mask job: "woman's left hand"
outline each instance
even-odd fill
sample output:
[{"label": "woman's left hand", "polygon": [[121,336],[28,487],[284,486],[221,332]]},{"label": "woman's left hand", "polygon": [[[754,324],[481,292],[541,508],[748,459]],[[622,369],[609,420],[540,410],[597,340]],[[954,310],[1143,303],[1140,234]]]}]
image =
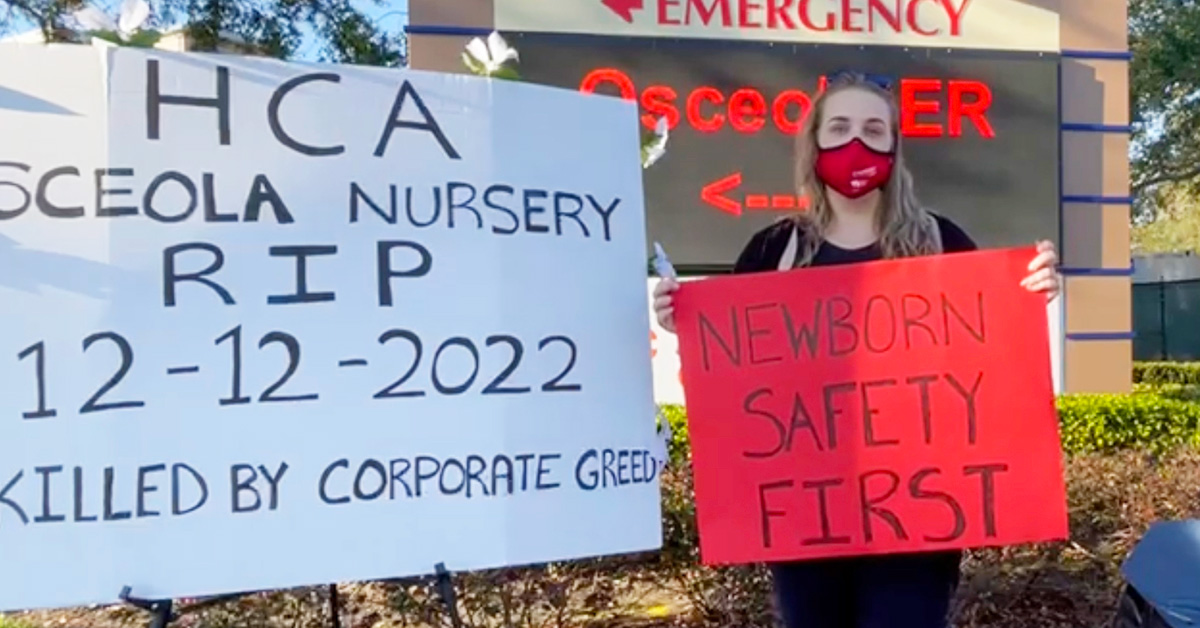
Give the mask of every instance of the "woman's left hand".
[{"label": "woman's left hand", "polygon": [[1048,301],[1052,300],[1058,295],[1060,288],[1059,278],[1056,270],[1057,258],[1053,244],[1048,241],[1039,241],[1037,245],[1037,253],[1028,266],[1029,274],[1021,282],[1022,287],[1032,292],[1037,292],[1045,294]]}]

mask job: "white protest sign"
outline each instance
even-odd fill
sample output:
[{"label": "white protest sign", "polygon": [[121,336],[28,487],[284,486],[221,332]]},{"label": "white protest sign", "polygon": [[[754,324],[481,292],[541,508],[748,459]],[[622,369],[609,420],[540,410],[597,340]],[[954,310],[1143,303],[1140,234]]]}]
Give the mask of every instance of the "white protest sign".
[{"label": "white protest sign", "polygon": [[661,542],[658,483],[648,336],[644,220],[635,105],[534,85],[453,75],[116,48],[0,45],[0,571],[0,610],[115,602],[123,585],[138,597],[153,599],[430,573],[438,562],[464,570],[655,549]]}]

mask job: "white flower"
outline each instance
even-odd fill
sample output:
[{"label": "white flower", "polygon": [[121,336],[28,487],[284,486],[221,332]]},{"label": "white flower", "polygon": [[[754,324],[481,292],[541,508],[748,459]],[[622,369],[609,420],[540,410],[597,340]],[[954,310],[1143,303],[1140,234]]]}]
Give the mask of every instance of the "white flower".
[{"label": "white flower", "polygon": [[77,11],[73,15],[74,19],[85,29],[90,31],[109,32],[116,34],[122,41],[126,41],[139,30],[149,17],[151,10],[146,0],[124,0],[118,19],[114,21],[111,17],[93,6],[87,6]]},{"label": "white flower", "polygon": [[666,117],[661,117],[657,122],[654,132],[643,138],[642,147],[642,162],[643,168],[648,168],[659,160],[666,153],[666,146],[669,135],[669,129]]},{"label": "white flower", "polygon": [[468,68],[474,73],[488,77],[512,73],[512,69],[503,67],[510,61],[520,60],[517,51],[509,46],[498,32],[494,31],[487,38],[486,43],[478,37],[471,40],[463,53],[463,59]]}]

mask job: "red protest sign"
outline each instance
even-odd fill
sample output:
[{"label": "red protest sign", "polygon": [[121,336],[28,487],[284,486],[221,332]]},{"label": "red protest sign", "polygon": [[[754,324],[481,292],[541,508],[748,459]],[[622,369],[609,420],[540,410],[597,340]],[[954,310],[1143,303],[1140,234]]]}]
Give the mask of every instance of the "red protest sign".
[{"label": "red protest sign", "polygon": [[1004,545],[1067,538],[1066,500],[1051,374],[1045,297],[1019,287],[1034,248],[977,252],[709,279],[685,283],[676,295],[676,315],[691,440],[702,558],[708,565]]}]

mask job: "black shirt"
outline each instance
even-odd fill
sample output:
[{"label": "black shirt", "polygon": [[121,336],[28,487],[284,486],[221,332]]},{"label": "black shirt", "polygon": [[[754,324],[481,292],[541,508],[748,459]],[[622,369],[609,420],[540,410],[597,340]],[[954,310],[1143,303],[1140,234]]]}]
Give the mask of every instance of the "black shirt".
[{"label": "black shirt", "polygon": [[[795,224],[793,220],[782,220],[756,233],[746,246],[735,263],[734,273],[750,273],[776,270],[786,248]],[[882,252],[878,243],[855,249],[845,249],[824,241],[811,262],[810,266],[823,266],[882,260]],[[976,250],[977,246],[963,230],[947,218],[934,214],[940,233],[944,253],[964,252]]]}]

